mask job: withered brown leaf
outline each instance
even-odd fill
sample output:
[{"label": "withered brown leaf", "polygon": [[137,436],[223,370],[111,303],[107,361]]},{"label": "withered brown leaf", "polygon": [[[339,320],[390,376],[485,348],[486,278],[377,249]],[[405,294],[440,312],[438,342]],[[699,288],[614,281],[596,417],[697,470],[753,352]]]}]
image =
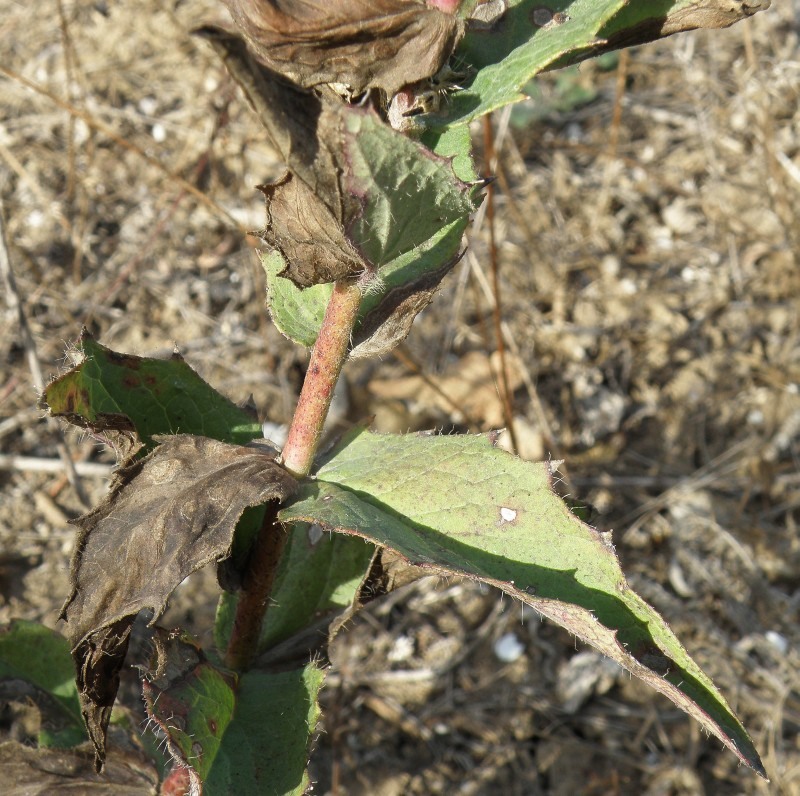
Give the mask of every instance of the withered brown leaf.
[{"label": "withered brown leaf", "polygon": [[367,268],[366,264],[345,234],[341,219],[336,218],[329,205],[333,197],[327,196],[327,202],[289,171],[279,181],[258,187],[266,197],[267,223],[262,235],[269,244],[280,252],[288,264],[287,275],[299,286],[308,286],[322,282],[332,282],[346,276],[360,274]]},{"label": "withered brown leaf", "polygon": [[259,118],[270,140],[287,165],[288,172],[277,181],[260,187],[266,198],[268,223],[260,234],[270,246],[281,251],[288,265],[286,275],[300,288],[362,273],[366,265],[345,235],[346,217],[359,213],[361,208],[341,188],[339,176],[345,168],[341,146],[343,115],[346,111],[342,103],[300,89],[254,59],[240,38],[222,29],[207,26],[196,32],[211,43],[240,87]]},{"label": "withered brown leaf", "polygon": [[352,93],[359,94],[371,88],[379,88],[391,96],[405,85],[430,78],[438,72],[447,61],[463,33],[463,23],[459,18],[416,0],[261,0],[223,0],[230,10],[236,24],[244,33],[251,48],[261,62],[301,86],[310,87],[327,83],[337,83],[348,87]]},{"label": "withered brown leaf", "polygon": [[237,446],[202,437],[177,436],[158,438],[160,445],[144,459],[129,464],[117,473],[109,494],[100,506],[74,522],[80,527],[71,567],[72,592],[63,606],[61,617],[67,621],[83,715],[95,750],[97,769],[102,768],[105,755],[105,738],[134,619],[140,610],[151,608],[157,616],[163,611],[170,594],[191,572],[228,555],[237,521],[246,507],[286,498],[295,488],[295,480],[275,462],[275,450],[259,445]]}]

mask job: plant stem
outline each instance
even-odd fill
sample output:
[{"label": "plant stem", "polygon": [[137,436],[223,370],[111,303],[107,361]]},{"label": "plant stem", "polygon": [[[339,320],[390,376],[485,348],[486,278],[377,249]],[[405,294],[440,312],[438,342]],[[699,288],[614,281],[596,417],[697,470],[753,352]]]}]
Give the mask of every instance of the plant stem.
[{"label": "plant stem", "polygon": [[247,670],[257,654],[260,634],[281,556],[286,543],[287,531],[277,519],[278,503],[274,501],[267,505],[263,521],[246,564],[232,629],[225,656],[225,663],[228,668],[239,671]]},{"label": "plant stem", "polygon": [[349,342],[361,299],[361,291],[357,284],[340,281],[335,284],[317,340],[314,346],[305,379],[280,461],[289,472],[298,477],[303,477],[309,474],[315,456],[335,387],[345,359]]},{"label": "plant stem", "polygon": [[[361,292],[357,284],[342,281],[336,283],[312,353],[304,383],[282,455],[282,465],[295,476],[303,477],[309,474],[317,449],[336,383],[341,372],[361,298]],[[262,525],[246,565],[232,630],[225,656],[226,666],[241,671],[249,668],[257,654],[259,638],[278,567],[289,534],[277,518],[279,505],[274,502],[268,504]]]}]

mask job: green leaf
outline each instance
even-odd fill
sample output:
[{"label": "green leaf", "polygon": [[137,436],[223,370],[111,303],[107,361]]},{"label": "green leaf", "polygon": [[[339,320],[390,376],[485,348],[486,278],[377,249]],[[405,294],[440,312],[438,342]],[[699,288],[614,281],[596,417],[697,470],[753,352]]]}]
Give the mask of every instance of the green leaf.
[{"label": "green leaf", "polygon": [[594,57],[608,51],[641,44],[687,30],[725,27],[769,7],[768,0],[751,3],[732,3],[723,0],[552,0],[545,5],[538,0],[510,0],[507,11],[489,27],[472,24],[456,51],[454,64],[475,77],[465,88],[448,96],[447,104],[436,114],[418,117],[421,124],[436,128],[463,124],[510,103],[524,99],[521,89],[533,76],[544,70],[556,69]]},{"label": "green leaf", "polygon": [[[340,182],[347,211],[343,231],[348,250],[357,251],[364,271],[374,267],[377,277],[371,273],[364,286],[365,293],[354,334],[353,347],[357,356],[378,355],[389,350],[407,334],[415,315],[429,303],[436,287],[457,261],[462,236],[479,196],[469,181],[474,178],[468,130],[429,134],[428,140],[433,150],[394,131],[373,115],[354,111],[342,114],[344,170]],[[263,262],[267,277],[267,301],[272,318],[280,331],[294,341],[310,347],[316,339],[332,289],[330,284],[310,284],[307,278],[300,279],[286,252],[300,253],[301,249],[286,245],[287,232],[280,239],[284,256],[277,252],[264,256]],[[272,187],[269,211],[274,215],[276,206],[283,208],[281,198],[290,193],[291,182]],[[307,226],[302,226],[302,243],[305,247],[309,233]],[[289,217],[301,212],[295,209]]]},{"label": "green leaf", "polygon": [[289,279],[279,275],[286,267],[285,261],[279,252],[261,253],[262,265],[266,274],[267,290],[267,305],[273,321],[280,332],[292,341],[308,348],[312,347],[317,337],[333,287],[333,283],[317,284],[301,290]]},{"label": "green leaf", "polygon": [[196,434],[231,443],[244,444],[262,436],[260,424],[247,413],[211,387],[177,354],[166,360],[117,353],[99,344],[84,330],[78,344],[78,351],[84,358],[77,366],[48,385],[44,392],[43,400],[51,414],[101,434],[112,431],[136,434],[148,450],[154,446],[153,436],[161,434]]},{"label": "green leaf", "polygon": [[495,586],[533,607],[608,656],[672,700],[716,736],[744,762],[763,775],[763,768],[750,738],[711,681],[693,661],[661,617],[628,587],[609,538],[579,521],[551,489],[552,472],[548,463],[529,464],[494,448],[486,437],[444,436],[381,436],[355,431],[326,456],[316,473],[316,480],[305,483],[278,516],[285,521],[309,520],[334,530],[357,535],[401,553],[410,562],[440,572],[462,574]]},{"label": "green leaf", "polygon": [[156,639],[157,654],[150,677],[144,683],[145,704],[150,718],[167,738],[167,746],[178,767],[187,767],[193,792],[263,796],[301,796],[308,783],[306,768],[309,746],[319,715],[318,696],[324,677],[323,672],[313,661],[300,668],[278,673],[251,671],[239,677],[211,665],[195,642],[186,636],[175,637],[161,630]]},{"label": "green leaf", "polygon": [[153,663],[154,674],[143,681],[143,695],[148,716],[168,740],[167,747],[173,757],[180,765],[189,766],[200,782],[205,781],[219,752],[227,729],[233,717],[236,701],[236,679],[234,674],[222,671],[209,663],[200,647],[187,635],[173,636],[158,627],[155,638],[157,659]]},{"label": "green leaf", "polygon": [[347,234],[371,264],[379,268],[416,249],[453,222],[466,220],[474,208],[472,192],[468,184],[457,178],[450,162],[393,130],[372,114],[346,114],[345,125],[344,153],[350,170],[344,175],[346,192],[361,200],[363,211],[352,223]]},{"label": "green leaf", "polygon": [[40,746],[70,747],[81,743],[87,739],[80,707],[74,669],[67,640],[58,633],[36,623],[18,620],[0,630],[0,693],[6,700],[26,702],[33,700],[38,706],[42,715],[42,726],[38,739]]},{"label": "green leaf", "polygon": [[[359,539],[327,534],[318,527],[298,522],[288,528],[289,538],[280,564],[271,598],[273,608],[267,611],[259,643],[259,651],[263,652],[298,633],[315,621],[351,605],[372,559],[375,548]],[[215,643],[220,650],[226,648],[232,627],[236,602],[235,595],[225,594],[220,602],[215,627]]]},{"label": "green leaf", "polygon": [[425,124],[436,128],[463,124],[510,103],[525,99],[522,89],[529,80],[567,54],[576,58],[581,54],[591,55],[601,28],[628,0],[553,0],[545,5],[538,0],[511,0],[505,14],[488,30],[470,29],[456,51],[455,60],[475,75],[472,83],[463,90],[452,94],[440,112],[422,118]]},{"label": "green leaf", "polygon": [[247,796],[301,796],[309,785],[306,770],[310,744],[320,713],[317,698],[325,676],[322,670],[313,660],[301,668],[279,673],[251,671],[241,677],[237,690],[234,717],[225,734],[222,745],[205,785],[207,794],[233,794]]}]

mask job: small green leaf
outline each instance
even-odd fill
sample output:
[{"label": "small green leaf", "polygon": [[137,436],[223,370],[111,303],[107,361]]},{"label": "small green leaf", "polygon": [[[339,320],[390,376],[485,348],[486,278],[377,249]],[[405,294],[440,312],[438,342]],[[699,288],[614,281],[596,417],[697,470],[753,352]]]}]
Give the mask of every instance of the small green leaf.
[{"label": "small green leaf", "polygon": [[261,254],[262,264],[266,275],[267,287],[267,304],[273,321],[280,332],[289,339],[308,348],[312,347],[317,337],[333,287],[332,283],[317,284],[301,290],[289,279],[278,275],[287,267],[285,261],[278,251]]},{"label": "small green leaf", "polygon": [[371,114],[348,114],[345,119],[346,135],[343,143],[349,170],[344,176],[346,192],[362,201],[362,214],[354,219],[348,231],[349,237],[370,263],[379,269],[404,254],[413,251],[454,222],[467,219],[474,206],[469,185],[457,178],[450,162],[395,131]]},{"label": "small green leaf", "polygon": [[208,662],[199,646],[186,635],[175,637],[157,628],[156,642],[157,660],[152,664],[157,674],[143,682],[143,694],[148,715],[168,740],[168,749],[179,764],[190,767],[202,783],[206,779],[218,754],[226,731],[234,715],[236,675],[218,669]]},{"label": "small green leaf", "polygon": [[326,456],[316,473],[316,480],[305,482],[279,515],[283,521],[309,520],[335,530],[355,534],[396,551],[412,563],[438,571],[465,575],[495,586],[526,603],[592,645],[663,694],[701,723],[749,766],[763,774],[763,768],[750,738],[714,685],[689,656],[661,617],[629,588],[609,539],[577,519],[551,489],[551,467],[546,463],[530,464],[494,448],[486,437],[448,436],[380,436],[356,431]]},{"label": "small green leaf", "polygon": [[167,746],[177,765],[189,768],[190,783],[202,793],[271,796],[301,795],[308,783],[306,772],[309,745],[319,716],[317,699],[324,677],[323,671],[313,661],[297,669],[276,673],[252,671],[240,676],[214,666],[194,640],[186,635],[169,634],[159,629],[155,638],[156,654],[143,687],[147,714],[168,740]]},{"label": "small green leaf", "polygon": [[[7,701],[14,701],[16,695],[23,703],[33,699],[39,707],[42,717],[42,726],[38,739],[41,746],[70,747],[87,740],[76,686],[74,669],[67,639],[56,632],[36,623],[17,620],[0,630],[0,692]],[[15,683],[27,684],[30,689],[15,685]]]},{"label": "small green leaf", "polygon": [[84,330],[78,344],[78,351],[84,358],[77,366],[48,385],[42,399],[52,415],[102,434],[111,431],[136,434],[148,450],[154,446],[153,436],[161,434],[192,434],[206,436],[220,441],[243,444],[262,436],[261,427],[257,421],[211,387],[177,354],[166,360],[117,353],[101,345]]}]

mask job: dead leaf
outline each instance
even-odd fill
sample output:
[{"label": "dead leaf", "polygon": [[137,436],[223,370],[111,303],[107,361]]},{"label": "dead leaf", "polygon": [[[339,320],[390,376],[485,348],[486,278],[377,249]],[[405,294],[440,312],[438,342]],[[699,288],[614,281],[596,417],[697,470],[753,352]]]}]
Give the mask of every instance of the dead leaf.
[{"label": "dead leaf", "polygon": [[444,66],[463,34],[464,26],[459,18],[417,0],[308,0],[299,3],[289,0],[224,0],[236,24],[243,32],[253,52],[264,65],[304,87],[333,83],[345,85],[355,96],[373,87],[392,95],[405,85],[432,77]]},{"label": "dead leaf", "polygon": [[191,572],[228,556],[236,523],[245,508],[287,498],[296,483],[275,461],[275,449],[261,445],[237,446],[202,437],[176,436],[158,438],[160,445],[144,459],[129,464],[117,473],[109,495],[99,507],[75,521],[80,528],[71,567],[72,592],[63,607],[61,617],[67,620],[83,715],[95,748],[98,771],[102,766],[105,755],[105,736],[134,619],[140,610],[151,608],[157,617],[164,609],[171,593]]},{"label": "dead leaf", "polygon": [[[238,35],[214,26],[205,26],[193,32],[209,43],[221,58],[234,81],[238,84],[262,125],[270,144],[295,175],[316,193],[319,189],[328,195],[333,191],[337,182],[336,159],[331,146],[336,146],[337,137],[320,138],[317,131],[320,116],[326,103],[313,92],[301,89],[267,68],[254,58],[243,41]],[[327,133],[330,137],[332,132],[328,128]]]},{"label": "dead leaf", "polygon": [[[279,251],[288,265],[286,274],[297,286],[308,286],[322,282],[332,282],[346,276],[363,273],[367,266],[345,235],[341,220],[335,217],[327,202],[291,173],[287,173],[280,181],[259,187],[267,199],[267,223],[262,236],[268,244]],[[329,196],[326,200],[335,206],[342,203]]]}]

